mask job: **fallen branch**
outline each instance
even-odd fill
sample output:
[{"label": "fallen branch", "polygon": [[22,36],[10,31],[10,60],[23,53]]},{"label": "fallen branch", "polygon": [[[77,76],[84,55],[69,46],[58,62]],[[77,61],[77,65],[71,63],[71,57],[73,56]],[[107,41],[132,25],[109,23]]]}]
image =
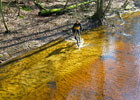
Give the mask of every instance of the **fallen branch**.
[{"label": "fallen branch", "polygon": [[35,5],[40,9],[39,15],[44,16],[49,16],[53,14],[61,14],[69,10],[77,7],[83,5],[87,4],[91,2],[95,2],[97,0],[89,0],[85,2],[77,4],[72,5],[65,8],[66,9],[62,8],[52,9],[47,9],[44,7],[38,2],[36,1],[38,0],[34,0]]}]

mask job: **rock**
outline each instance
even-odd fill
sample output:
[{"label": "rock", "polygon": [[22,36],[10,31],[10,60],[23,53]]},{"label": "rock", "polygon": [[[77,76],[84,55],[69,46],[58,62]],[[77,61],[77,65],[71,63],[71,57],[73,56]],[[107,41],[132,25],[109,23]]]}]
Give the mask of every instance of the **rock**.
[{"label": "rock", "polygon": [[0,54],[0,61],[3,61],[8,59],[9,58],[10,58],[9,54],[7,52],[3,52],[5,53]]},{"label": "rock", "polygon": [[126,10],[130,10],[135,7],[132,5],[127,5],[125,9]]},{"label": "rock", "polygon": [[38,47],[42,45],[42,42],[37,40],[32,40],[34,41],[30,41],[26,43],[23,45],[24,49],[30,49]]},{"label": "rock", "polygon": [[10,57],[8,53],[6,52],[5,51],[4,55],[7,59],[8,58]]}]

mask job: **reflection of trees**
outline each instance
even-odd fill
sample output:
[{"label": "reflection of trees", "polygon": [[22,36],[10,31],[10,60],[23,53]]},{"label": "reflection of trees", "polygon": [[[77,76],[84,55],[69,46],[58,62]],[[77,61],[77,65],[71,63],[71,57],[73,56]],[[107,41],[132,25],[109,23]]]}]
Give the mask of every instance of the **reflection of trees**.
[{"label": "reflection of trees", "polygon": [[[99,59],[95,61],[93,65],[94,65],[93,68],[95,69],[93,73],[94,77],[93,75],[94,78],[92,79],[96,80],[95,83],[96,83],[95,87],[96,87],[95,91],[96,91],[98,95],[97,94],[96,99],[98,99],[103,100],[104,98],[104,89],[105,75],[104,68],[104,64],[102,60],[102,59],[99,58]],[[103,47],[104,43],[104,39],[105,37],[104,33],[97,33],[99,34],[99,38],[100,46],[102,48],[98,49],[101,53],[100,56],[104,55],[103,54],[103,50],[104,46]]]},{"label": "reflection of trees", "polygon": [[[117,65],[113,66],[117,69],[115,69],[113,83],[112,88],[114,88],[115,93],[113,93],[117,95],[121,98],[126,99],[128,99],[122,95],[125,94],[129,94],[130,91],[134,88],[136,88],[136,82],[137,82],[134,77],[138,76],[137,75],[135,64],[136,57],[135,59],[135,57],[132,53],[132,44],[121,42],[117,44],[117,48],[118,46],[116,54],[118,61]],[[130,96],[133,97],[133,95]],[[136,92],[135,90],[134,92]]]},{"label": "reflection of trees", "polygon": [[96,99],[103,100],[104,98],[104,88],[105,82],[104,84],[105,80],[104,64],[103,63],[99,58],[95,65],[95,67],[96,71],[94,72],[95,76],[94,75],[96,82],[95,80],[96,84],[96,88],[95,91],[96,91],[98,95],[97,94]]}]

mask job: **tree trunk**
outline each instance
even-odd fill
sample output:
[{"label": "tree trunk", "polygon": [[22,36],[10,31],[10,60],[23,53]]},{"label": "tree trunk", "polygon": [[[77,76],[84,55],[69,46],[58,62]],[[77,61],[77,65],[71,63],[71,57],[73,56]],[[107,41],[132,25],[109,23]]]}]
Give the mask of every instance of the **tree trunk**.
[{"label": "tree trunk", "polygon": [[99,26],[102,22],[102,19],[104,16],[103,10],[104,6],[104,0],[97,0],[96,4],[97,6],[96,12],[95,13],[92,17],[92,18],[94,22],[98,22]]},{"label": "tree trunk", "polygon": [[26,0],[22,0],[22,1],[24,5],[25,7],[26,5]]},{"label": "tree trunk", "polygon": [[6,24],[4,17],[2,5],[2,1],[0,0],[0,10],[2,18],[2,21],[6,30],[6,33],[10,32],[9,31],[8,26]]},{"label": "tree trunk", "polygon": [[70,0],[67,0],[65,5],[63,9],[65,9],[67,6]]},{"label": "tree trunk", "polygon": [[40,4],[38,0],[34,0],[34,4],[37,6],[40,11],[43,10],[48,10]]},{"label": "tree trunk", "polygon": [[121,15],[121,12],[125,9],[129,2],[129,0],[125,0],[124,4],[120,7],[122,8],[120,8],[115,11],[117,15],[122,22],[124,21]]},{"label": "tree trunk", "polygon": [[104,0],[100,0],[100,13],[103,13],[104,4]]},{"label": "tree trunk", "polygon": [[125,1],[122,7],[123,8],[125,9],[129,2],[129,0],[125,0]]},{"label": "tree trunk", "polygon": [[[97,5],[96,10],[98,10],[99,10],[100,6],[100,0],[97,0],[96,7]],[[99,11],[97,11],[97,12],[98,12]]]},{"label": "tree trunk", "polygon": [[108,12],[112,3],[113,0],[110,0],[104,11],[104,14]]}]

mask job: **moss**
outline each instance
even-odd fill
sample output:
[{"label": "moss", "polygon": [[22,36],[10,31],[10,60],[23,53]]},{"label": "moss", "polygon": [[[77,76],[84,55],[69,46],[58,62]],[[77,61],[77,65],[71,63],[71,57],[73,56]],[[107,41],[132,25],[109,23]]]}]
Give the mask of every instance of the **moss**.
[{"label": "moss", "polygon": [[23,16],[19,16],[20,19],[23,19],[25,17]]},{"label": "moss", "polygon": [[0,54],[0,58],[4,57],[2,56],[4,55]]},{"label": "moss", "polygon": [[22,7],[22,10],[29,11],[31,11],[31,8],[28,6],[24,7]]}]

